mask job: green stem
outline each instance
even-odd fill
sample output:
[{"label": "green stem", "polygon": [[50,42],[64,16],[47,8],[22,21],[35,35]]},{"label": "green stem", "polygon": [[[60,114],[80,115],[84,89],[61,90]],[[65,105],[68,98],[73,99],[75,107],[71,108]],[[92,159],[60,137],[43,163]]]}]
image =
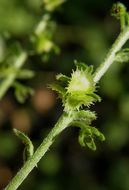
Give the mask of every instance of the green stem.
[{"label": "green stem", "polygon": [[[120,25],[121,31],[123,31],[126,25],[126,24],[125,20],[126,22],[125,18],[125,14],[124,14],[120,16]],[[127,26],[128,26],[128,25],[127,24]]]},{"label": "green stem", "polygon": [[28,160],[16,175],[5,189],[6,190],[16,190],[28,175],[37,164],[39,161],[49,149],[49,148],[53,143],[55,139],[55,137],[61,133],[64,129],[68,127],[72,120],[72,118],[70,114],[64,113],[60,118],[53,129],[52,129],[48,135],[43,141],[31,158]]},{"label": "green stem", "polygon": [[[13,83],[17,75],[18,74],[14,72],[8,75],[10,76],[7,77],[1,82],[0,87],[0,100],[1,100],[7,91]],[[16,61],[15,61],[13,66],[18,70],[20,70],[24,63],[25,63],[27,56],[28,55],[24,52],[21,52],[19,56],[17,57]]]},{"label": "green stem", "polygon": [[119,51],[129,38],[129,27],[128,27],[123,31],[122,31],[112,46],[109,52],[106,57],[104,62],[99,66],[94,75],[94,82],[97,83],[106,72],[114,61],[115,56],[118,51]]}]

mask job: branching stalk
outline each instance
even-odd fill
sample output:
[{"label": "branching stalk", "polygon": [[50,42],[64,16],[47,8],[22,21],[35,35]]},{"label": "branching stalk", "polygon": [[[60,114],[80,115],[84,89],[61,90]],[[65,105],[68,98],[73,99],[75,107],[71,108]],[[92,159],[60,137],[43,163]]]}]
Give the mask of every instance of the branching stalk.
[{"label": "branching stalk", "polygon": [[96,82],[97,83],[106,72],[114,61],[116,53],[119,51],[129,38],[129,27],[126,27],[124,31],[120,33],[118,37],[112,46],[112,47],[106,57],[104,62],[99,66],[94,75],[94,82]]},{"label": "branching stalk", "polygon": [[72,117],[68,114],[64,113],[60,118],[53,129],[52,129],[48,135],[43,141],[31,158],[27,161],[21,169],[16,175],[5,189],[6,190],[16,190],[19,186],[24,180],[32,170],[37,164],[39,161],[49,149],[49,147],[53,144],[55,137],[61,133],[66,127],[68,127],[72,120]]}]

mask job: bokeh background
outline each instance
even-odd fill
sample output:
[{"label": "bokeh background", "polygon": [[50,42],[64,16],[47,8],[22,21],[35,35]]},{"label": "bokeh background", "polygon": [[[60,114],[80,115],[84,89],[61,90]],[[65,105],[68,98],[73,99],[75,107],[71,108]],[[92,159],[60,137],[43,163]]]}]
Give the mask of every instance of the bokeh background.
[{"label": "bokeh background", "polygon": [[[115,19],[110,16],[110,9],[115,1],[109,0],[67,0],[61,7],[52,13],[52,18],[57,24],[54,36],[54,40],[60,48],[60,54],[53,53],[49,58],[44,60],[41,55],[33,55],[25,66],[36,71],[36,76],[32,79],[26,82],[26,83],[34,88],[35,94],[27,99],[24,104],[17,103],[11,88],[0,103],[0,190],[4,187],[16,172],[23,164],[22,154],[24,146],[16,136],[12,133],[12,128],[16,128],[28,134],[36,148],[42,141],[42,140],[51,129],[61,114],[63,109],[61,103],[56,94],[46,87],[48,83],[54,82],[56,73],[62,73],[70,75],[71,71],[74,67],[73,60],[77,59],[84,62],[89,65],[92,64],[96,68],[103,60],[111,45],[119,33],[119,24]],[[20,187],[19,190],[105,190],[129,190],[129,64],[117,64],[112,65],[99,84],[98,93],[102,98],[102,102],[96,104],[91,108],[97,112],[98,118],[94,123],[106,136],[106,141],[103,143],[98,143],[97,151],[92,151],[87,148],[82,148],[78,143],[78,133],[77,129],[71,128],[67,129],[61,134],[45,156]],[[2,37],[3,33],[9,36],[8,45],[16,40],[25,45],[35,26],[42,16],[43,12],[42,7],[42,0],[0,0],[0,60],[4,56],[4,52],[8,47],[5,40]],[[124,2],[128,8],[128,3]]]}]

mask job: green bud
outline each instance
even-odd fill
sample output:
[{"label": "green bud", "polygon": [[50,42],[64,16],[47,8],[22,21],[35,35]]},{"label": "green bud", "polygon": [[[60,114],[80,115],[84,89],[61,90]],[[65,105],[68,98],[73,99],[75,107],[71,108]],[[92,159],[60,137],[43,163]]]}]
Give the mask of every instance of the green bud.
[{"label": "green bud", "polygon": [[118,2],[114,4],[111,10],[111,15],[117,18],[117,19],[121,19],[119,18],[126,13],[126,8],[122,3]]}]

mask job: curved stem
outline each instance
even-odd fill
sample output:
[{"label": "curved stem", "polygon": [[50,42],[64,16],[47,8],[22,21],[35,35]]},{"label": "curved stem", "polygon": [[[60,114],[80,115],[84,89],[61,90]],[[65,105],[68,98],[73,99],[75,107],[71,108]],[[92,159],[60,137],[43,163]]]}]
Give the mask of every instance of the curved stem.
[{"label": "curved stem", "polygon": [[53,144],[55,137],[61,133],[66,127],[68,127],[72,120],[72,118],[70,114],[68,114],[64,113],[60,118],[53,129],[52,129],[48,135],[43,141],[31,158],[28,160],[16,175],[5,189],[6,190],[16,190],[20,185],[23,181],[28,175],[37,164],[39,161],[48,150],[51,145]]},{"label": "curved stem", "polygon": [[[1,100],[9,88],[13,83],[17,75],[17,73],[13,73],[15,72],[12,73],[8,75],[10,76],[8,76],[1,82],[0,87],[0,100]],[[14,63],[14,65],[13,65],[15,69],[20,70],[23,65],[25,62],[27,58],[27,54],[25,52],[21,52],[20,55],[19,55]]]},{"label": "curved stem", "polygon": [[94,81],[95,83],[98,82],[105,73],[109,68],[110,66],[114,61],[115,56],[118,51],[119,51],[129,38],[129,27],[127,27],[124,31],[120,33],[120,34],[112,46],[109,52],[106,57],[104,62],[99,66],[94,75]]}]

